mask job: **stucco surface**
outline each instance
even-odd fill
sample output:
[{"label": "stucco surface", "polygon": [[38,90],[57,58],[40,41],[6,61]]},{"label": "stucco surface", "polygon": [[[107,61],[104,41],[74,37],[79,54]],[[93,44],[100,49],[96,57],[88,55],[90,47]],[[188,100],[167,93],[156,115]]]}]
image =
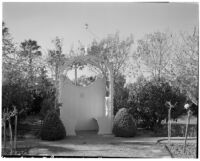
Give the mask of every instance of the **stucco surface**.
[{"label": "stucco surface", "polygon": [[76,86],[68,82],[63,79],[61,81],[61,86],[60,93],[61,101],[62,105],[60,113],[61,119],[63,122],[67,132],[67,135],[75,135],[75,128],[78,128],[82,130],[90,130],[95,127],[94,126],[90,120],[95,119],[96,119],[99,127],[99,134],[110,134],[112,129],[112,123],[111,118],[110,116],[106,114],[106,108],[105,104],[106,104],[105,98],[106,88],[105,84],[106,82],[104,78],[99,78],[93,83],[86,87],[84,87]]}]

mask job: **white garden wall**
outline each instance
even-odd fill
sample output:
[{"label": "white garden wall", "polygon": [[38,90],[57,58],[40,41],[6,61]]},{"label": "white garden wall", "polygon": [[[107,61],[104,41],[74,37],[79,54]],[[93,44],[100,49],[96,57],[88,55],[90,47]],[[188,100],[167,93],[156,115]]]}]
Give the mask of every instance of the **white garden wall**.
[{"label": "white garden wall", "polygon": [[[67,135],[75,135],[75,126],[76,128],[78,123],[79,125],[77,126],[84,126],[80,128],[82,129],[86,128],[88,129],[90,125],[81,125],[80,122],[87,122],[87,121],[92,119],[93,118],[97,120],[99,128],[99,134],[111,134],[112,130],[112,122],[111,115],[108,115],[108,111],[106,109],[106,102],[109,102],[105,100],[106,86],[105,84],[106,82],[104,78],[100,78],[98,79],[93,83],[86,87],[84,87],[76,86],[71,83],[70,83],[63,78],[61,78],[60,91],[60,100],[62,104],[62,106],[60,109],[60,115],[66,129]],[[83,127],[86,126],[88,127]]]}]

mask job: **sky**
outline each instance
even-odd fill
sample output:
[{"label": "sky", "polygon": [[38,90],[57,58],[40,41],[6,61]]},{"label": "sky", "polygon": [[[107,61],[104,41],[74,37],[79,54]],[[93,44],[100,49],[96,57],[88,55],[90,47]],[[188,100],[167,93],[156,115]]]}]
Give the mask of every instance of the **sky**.
[{"label": "sky", "polygon": [[[82,44],[88,44],[95,38],[99,40],[105,37],[109,34],[113,34],[119,30],[122,39],[127,37],[132,33],[135,39],[141,39],[145,34],[157,31],[164,31],[168,30],[173,32],[186,31],[192,31],[195,25],[198,25],[198,3],[132,3],[79,3],[59,3],[51,2],[47,3],[43,2],[34,3],[18,2],[3,2],[3,19],[10,31],[15,41],[18,43],[30,38],[36,40],[40,46],[41,45],[44,50],[52,47],[53,45],[51,41],[57,36],[63,37],[64,41],[63,47],[65,52],[67,53],[72,45],[76,45],[80,39]],[[87,32],[84,27],[85,22],[89,25],[88,32]]]},{"label": "sky", "polygon": [[[18,2],[3,2],[3,20],[8,28],[15,42],[19,43],[28,39],[36,40],[41,47],[44,54],[46,54],[48,49],[50,49],[54,47],[51,41],[57,36],[63,38],[63,50],[65,54],[69,54],[69,50],[72,46],[77,47],[79,41],[84,45],[89,44],[94,39],[100,40],[109,34],[113,34],[118,31],[119,31],[121,39],[124,39],[132,33],[135,40],[141,39],[146,34],[158,31],[183,32],[193,32],[194,26],[198,26],[199,22],[198,14],[198,3],[132,3],[78,3],[59,3],[51,2],[47,3],[43,2],[34,3]],[[88,31],[85,30],[85,24],[89,24]]]}]

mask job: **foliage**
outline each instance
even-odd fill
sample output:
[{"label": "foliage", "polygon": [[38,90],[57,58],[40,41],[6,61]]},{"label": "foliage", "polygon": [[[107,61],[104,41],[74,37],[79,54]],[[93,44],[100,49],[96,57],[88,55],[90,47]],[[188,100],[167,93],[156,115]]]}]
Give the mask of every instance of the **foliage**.
[{"label": "foliage", "polygon": [[127,109],[125,108],[121,108],[117,113],[114,119],[113,130],[113,132],[115,136],[124,137],[131,137],[135,135],[136,133],[136,125],[135,120],[134,120],[132,115],[130,114],[129,113]]},{"label": "foliage", "polygon": [[[126,59],[127,61],[128,57],[131,47],[133,43],[133,39],[132,35],[125,40],[120,40],[119,36],[119,32],[115,33],[117,34],[111,35],[110,35],[99,42],[95,41],[94,40],[91,47],[88,51],[88,54],[93,55],[95,55],[102,58],[102,59],[107,60],[112,64],[113,70],[113,74],[114,78],[123,70],[126,64]],[[106,71],[103,72],[106,73]]]},{"label": "foliage", "polygon": [[120,108],[124,108],[128,107],[128,98],[129,92],[128,88],[125,87],[126,80],[125,79],[123,75],[118,75],[118,76],[115,81],[114,88],[114,92],[115,90],[114,95],[114,116]]},{"label": "foliage", "polygon": [[53,110],[54,108],[54,104],[55,98],[51,97],[50,98],[46,98],[42,101],[41,105],[40,116],[42,120],[44,119],[48,112],[49,111]]},{"label": "foliage", "polygon": [[[31,112],[36,114],[40,112],[42,112],[41,111],[43,107],[43,101],[49,98],[52,98],[53,96],[54,100],[55,89],[51,81],[47,76],[47,71],[45,67],[41,67],[43,68],[40,68],[40,74],[37,78],[36,76],[36,84],[33,89],[32,92],[32,94],[34,98],[32,106],[32,108]],[[54,102],[50,103],[53,104],[53,103]]]},{"label": "foliage", "polygon": [[[93,55],[95,55],[107,61],[111,64],[113,70],[114,90],[114,115],[120,108],[128,106],[127,105],[128,95],[128,90],[124,86],[126,82],[125,77],[125,76],[121,74],[124,72],[130,51],[134,41],[132,35],[131,35],[124,40],[120,40],[119,33],[118,31],[115,35],[110,35],[99,42],[95,41],[94,40],[91,47],[88,51],[88,54]],[[103,65],[104,64],[100,64],[101,67],[105,76],[108,77],[107,73],[108,73]]]},{"label": "foliage", "polygon": [[62,50],[63,40],[61,38],[57,37],[51,42],[53,42],[55,46],[55,50],[50,50],[48,51],[48,55],[47,60],[48,64],[52,70],[54,74],[55,84],[54,83],[55,87],[55,97],[54,108],[56,109],[58,102],[59,93],[58,88],[58,82],[60,71],[60,66],[64,64],[65,56],[66,55],[62,54]]},{"label": "foliage", "polygon": [[39,50],[40,47],[38,46],[36,41],[31,40],[25,41],[21,43],[21,51],[17,50],[13,42],[10,34],[8,29],[3,22],[3,30],[2,28],[3,36],[3,69],[2,100],[2,105],[3,109],[7,108],[9,109],[13,107],[13,105],[17,107],[18,110],[24,110],[23,114],[34,113],[38,113],[40,110],[40,105],[43,99],[48,96],[49,91],[50,91],[52,86],[47,76],[45,68],[41,66],[42,64],[38,65],[35,61],[36,59],[41,53]]},{"label": "foliage", "polygon": [[78,86],[88,86],[89,85],[97,79],[96,76],[92,76],[88,77],[86,75],[82,75],[82,76],[78,78],[77,83]]},{"label": "foliage", "polygon": [[2,108],[4,109],[8,108],[9,109],[13,107],[14,106],[16,106],[19,111],[23,109],[29,109],[32,100],[32,96],[31,95],[27,89],[27,88],[23,83],[22,84],[23,80],[20,80],[20,82],[15,81],[17,82],[10,84],[12,83],[4,83],[2,87]]},{"label": "foliage", "polygon": [[170,75],[169,79],[173,80],[173,84],[177,86],[182,90],[186,92],[187,94],[188,99],[192,101],[195,105],[198,105],[198,84],[199,76],[198,78],[199,50],[199,36],[198,32],[195,27],[193,34],[187,34],[189,33],[181,34],[181,40],[178,41],[179,46],[178,44],[176,47],[177,52],[174,54],[173,65],[171,69]]},{"label": "foliage", "polygon": [[2,106],[3,110],[6,109],[11,110],[13,106],[17,106],[16,107],[19,112],[21,109],[25,109],[29,108],[32,101],[32,98],[27,88],[27,82],[25,78],[24,80],[24,75],[22,71],[22,67],[21,60],[17,53],[15,44],[14,43],[9,32],[8,28],[6,27],[4,22],[3,21],[2,35],[3,33],[2,51],[3,51],[2,55],[3,60],[2,65],[3,63],[3,69],[2,73],[3,77],[2,86]]},{"label": "foliage", "polygon": [[154,130],[153,129],[158,127],[161,126],[161,122],[164,120],[167,120],[168,112],[168,107],[165,105],[166,101],[171,101],[173,105],[177,102],[176,106],[173,110],[172,108],[172,114],[170,118],[175,119],[179,116],[185,112],[184,107],[183,107],[186,100],[186,99],[185,95],[181,94],[179,89],[171,86],[163,78],[157,79],[145,80],[141,81],[141,77],[137,82],[131,85],[129,85],[130,88],[129,101],[131,109],[130,110],[133,115],[139,120],[141,120],[144,127],[147,128]]},{"label": "foliage", "polygon": [[28,69],[28,73],[29,87],[34,86],[34,76],[37,74],[34,72],[37,72],[37,68],[35,64],[34,65],[34,60],[38,57],[42,55],[41,51],[40,50],[39,51],[40,47],[37,43],[37,41],[29,39],[30,40],[25,40],[25,41],[21,43],[21,50],[19,54],[20,54],[20,57],[24,58],[25,63],[24,66],[26,66]]},{"label": "foliage", "polygon": [[59,117],[57,112],[55,111],[49,111],[45,118],[41,131],[41,139],[44,140],[52,141],[57,140],[64,139],[66,136],[66,132],[63,124]]}]

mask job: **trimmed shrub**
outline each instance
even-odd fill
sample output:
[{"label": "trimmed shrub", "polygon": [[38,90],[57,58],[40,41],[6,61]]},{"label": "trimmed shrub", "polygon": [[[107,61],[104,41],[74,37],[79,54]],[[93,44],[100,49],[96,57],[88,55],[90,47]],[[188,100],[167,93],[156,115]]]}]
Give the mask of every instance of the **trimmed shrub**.
[{"label": "trimmed shrub", "polygon": [[114,119],[113,129],[113,133],[115,136],[122,137],[131,137],[135,135],[136,133],[136,123],[132,115],[130,114],[129,113],[127,109],[125,108],[121,108],[117,113]]},{"label": "trimmed shrub", "polygon": [[44,120],[43,127],[42,125],[41,134],[40,132],[41,138],[42,140],[46,140],[51,141],[64,139],[66,136],[66,132],[63,124],[58,115],[56,111],[49,111]]}]

